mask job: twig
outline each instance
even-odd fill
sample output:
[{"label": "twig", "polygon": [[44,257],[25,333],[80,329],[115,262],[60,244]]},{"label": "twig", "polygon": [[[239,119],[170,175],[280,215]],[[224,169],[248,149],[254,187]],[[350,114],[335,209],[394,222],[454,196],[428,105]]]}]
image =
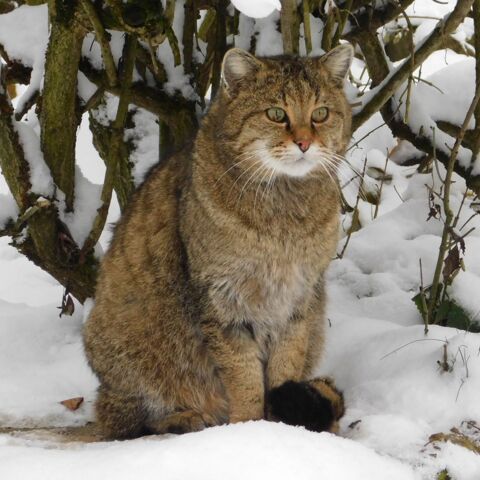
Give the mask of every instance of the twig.
[{"label": "twig", "polygon": [[110,47],[109,39],[95,8],[93,4],[88,0],[81,0],[82,5],[94,29],[96,37],[101,49],[102,56],[105,66],[105,70],[109,86],[113,87],[118,83],[116,67]]},{"label": "twig", "polygon": [[478,213],[476,212],[470,216],[460,228],[459,230],[463,230],[463,229],[474,217],[478,215]]},{"label": "twig", "polygon": [[397,348],[381,357],[380,360],[382,360],[393,354],[410,345],[415,343],[427,341],[435,341],[440,342],[445,344],[449,344],[447,340],[435,339],[429,338],[426,338],[422,339],[418,339],[407,343]]},{"label": "twig", "polygon": [[307,55],[311,52],[312,48],[311,26],[310,19],[310,0],[302,0],[302,11],[304,30],[304,36],[305,48]]},{"label": "twig", "polygon": [[[476,55],[476,64],[475,68],[476,82],[477,89],[480,84],[480,0],[475,0],[473,6],[474,33],[474,37],[473,37]],[[472,160],[474,162],[480,151],[480,104],[477,104],[474,114],[475,118],[475,122],[474,139],[472,151]]]},{"label": "twig", "polygon": [[352,215],[352,224],[350,228],[348,233],[347,238],[341,251],[337,256],[336,259],[342,259],[345,252],[349,243],[351,236],[353,233],[353,221],[355,214],[358,214],[358,207],[361,196],[366,168],[367,162],[367,158],[366,156],[364,163],[358,191],[355,206]]},{"label": "twig", "polygon": [[454,220],[453,219],[452,228],[456,228],[457,225],[460,217],[461,212],[463,208],[469,190],[467,186],[462,197],[462,200]]},{"label": "twig", "polygon": [[16,121],[20,121],[23,117],[30,109],[36,103],[40,93],[38,89],[36,89],[29,93],[29,97],[24,100],[23,96],[21,99],[22,103],[21,108],[20,110],[16,111],[14,116]]},{"label": "twig", "polygon": [[283,46],[284,54],[298,54],[298,39],[299,41],[297,14],[296,0],[282,0],[281,2],[282,6],[280,18]]},{"label": "twig", "polygon": [[82,113],[84,113],[96,108],[101,101],[105,92],[104,87],[100,87],[96,89],[96,90],[90,97],[86,102],[82,109]]},{"label": "twig", "polygon": [[414,34],[414,30],[409,18],[404,10],[402,13],[406,21],[410,35],[410,58],[411,70],[410,74],[408,78],[407,91],[407,95],[405,105],[405,109],[404,122],[408,124],[409,113],[410,109],[411,95],[412,88],[413,76],[415,61],[415,53]]},{"label": "twig", "polygon": [[426,296],[424,287],[423,274],[422,261],[420,257],[419,261],[420,275],[420,296],[422,304],[422,310],[423,314],[422,315],[424,322],[424,334],[427,335],[428,333],[428,327],[429,323],[428,318],[428,308],[426,300]]},{"label": "twig", "polygon": [[334,47],[338,44],[345,27],[347,20],[353,5],[353,0],[347,0],[345,7],[340,8],[336,7],[339,17],[339,20],[337,24],[337,28],[333,37],[332,43],[332,47]]},{"label": "twig", "polygon": [[388,152],[386,158],[384,168],[384,173],[381,179],[381,181],[378,193],[378,202],[376,203],[373,218],[374,219],[377,217],[379,209],[383,187],[385,180],[387,167],[390,155],[390,152]]},{"label": "twig", "polygon": [[101,194],[101,198],[102,204],[99,208],[91,230],[81,250],[81,255],[86,255],[97,243],[104,228],[110,204],[121,146],[123,138],[124,127],[130,101],[130,90],[135,62],[135,54],[137,41],[135,37],[128,35],[125,43],[123,56],[124,60],[124,71],[122,76],[121,91],[116,116],[112,126],[111,140],[106,170],[104,183]]}]

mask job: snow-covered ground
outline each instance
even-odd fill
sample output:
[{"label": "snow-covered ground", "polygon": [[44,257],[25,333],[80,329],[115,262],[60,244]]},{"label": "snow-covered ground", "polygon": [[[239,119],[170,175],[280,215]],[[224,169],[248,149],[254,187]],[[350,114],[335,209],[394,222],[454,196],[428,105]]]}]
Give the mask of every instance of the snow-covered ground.
[{"label": "snow-covered ground", "polygon": [[[342,258],[333,259],[328,274],[328,334],[325,356],[316,373],[332,375],[345,394],[347,408],[338,436],[263,421],[218,427],[187,435],[152,436],[126,442],[65,442],[52,434],[36,433],[20,428],[78,426],[92,420],[97,381],[85,362],[80,333],[87,308],[77,304],[73,317],[58,317],[63,288],[10,247],[6,238],[0,238],[0,433],[0,479],[149,479],[260,479],[391,480],[434,480],[444,468],[454,480],[480,480],[480,454],[467,446],[480,448],[480,334],[432,325],[427,336],[412,297],[418,293],[420,282],[420,258],[426,286],[432,279],[443,223],[429,216],[428,185],[438,190],[445,173],[441,165],[430,174],[418,174],[415,168],[396,164],[414,154],[410,147],[398,146],[385,127],[377,114],[357,132],[347,158],[360,171],[367,157],[365,189],[377,194],[388,151],[396,150],[387,165],[379,209],[362,199],[359,204],[360,231],[353,233]],[[417,119],[462,121],[473,91],[474,62],[449,50],[435,53],[422,67],[423,75],[436,85],[416,84],[411,95],[422,109],[409,115]],[[465,240],[464,270],[456,276],[449,295],[476,321],[480,312],[480,216],[473,217],[461,232],[477,227]],[[89,197],[81,222],[66,218],[76,239],[81,241],[97,200],[105,169],[92,146],[86,121],[80,127],[77,155],[82,176],[76,176],[87,187],[78,189]],[[40,83],[47,26],[38,24],[38,12],[45,16],[45,7],[21,7],[35,13],[16,36],[19,57],[32,45],[30,62]],[[150,114],[139,109],[135,122],[142,134],[130,138],[136,143],[135,178],[136,182],[157,156],[158,143]],[[436,19],[451,8],[435,1],[416,1],[410,14],[432,19],[417,30],[416,36],[425,36]],[[0,176],[0,222],[15,213]],[[451,201],[454,212],[458,211],[465,187],[463,179],[455,177]],[[458,222],[459,229],[471,217],[473,196],[467,197]],[[78,410],[71,411],[59,402],[76,396],[85,398]],[[350,204],[354,205],[359,181],[350,183],[344,193]],[[0,42],[13,32],[4,15],[0,19]],[[261,49],[276,32],[265,29],[257,44]],[[277,7],[278,0],[265,0],[266,13]],[[113,203],[108,222],[118,218],[118,205]],[[346,232],[352,215],[345,216],[341,225]],[[38,128],[35,117],[26,122],[33,131]],[[101,238],[102,247],[108,247],[108,230]],[[353,72],[359,78],[362,66],[354,63]],[[346,239],[345,232],[337,250],[341,253]],[[79,85],[88,94],[86,81],[81,79]],[[340,177],[348,184],[348,168]],[[5,427],[19,429],[6,434]],[[235,4],[253,4],[238,0]]]}]

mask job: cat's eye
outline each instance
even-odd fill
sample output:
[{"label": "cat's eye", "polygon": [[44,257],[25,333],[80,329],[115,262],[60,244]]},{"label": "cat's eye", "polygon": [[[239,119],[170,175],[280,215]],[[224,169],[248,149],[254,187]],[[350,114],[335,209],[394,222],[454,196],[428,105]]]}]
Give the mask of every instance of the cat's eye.
[{"label": "cat's eye", "polygon": [[278,107],[273,107],[266,110],[266,114],[268,118],[272,121],[279,123],[281,123],[287,121],[287,116],[286,112],[282,109]]},{"label": "cat's eye", "polygon": [[325,121],[328,117],[329,111],[327,107],[320,107],[315,109],[312,113],[312,121],[316,123],[320,123]]}]

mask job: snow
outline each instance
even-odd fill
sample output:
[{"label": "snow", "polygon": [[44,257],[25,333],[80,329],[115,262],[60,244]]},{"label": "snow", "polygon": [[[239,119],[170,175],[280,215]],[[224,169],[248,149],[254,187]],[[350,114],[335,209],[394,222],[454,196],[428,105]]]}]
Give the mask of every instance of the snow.
[{"label": "snow", "polygon": [[[16,111],[20,111],[36,92],[40,91],[43,81],[45,59],[45,55],[48,39],[48,13],[46,4],[34,7],[24,5],[13,10],[7,15],[0,15],[0,44],[4,46],[6,50],[9,54],[10,58],[22,62],[24,65],[32,67],[30,83],[19,100]],[[18,28],[20,24],[23,28]]]},{"label": "snow", "polygon": [[102,189],[102,185],[95,184],[89,181],[83,174],[80,168],[77,166],[75,172],[75,187],[74,212],[66,212],[62,207],[64,198],[62,192],[57,192],[57,196],[60,201],[61,208],[59,208],[59,214],[61,219],[68,227],[77,245],[81,248],[91,229],[98,210],[102,204],[100,196]]},{"label": "snow", "polygon": [[54,194],[54,184],[48,167],[45,162],[40,146],[40,139],[33,127],[26,123],[13,121],[14,126],[19,136],[20,144],[22,145],[24,153],[30,169],[30,173],[31,191],[37,194],[50,197]]},{"label": "snow", "polygon": [[281,10],[281,5],[280,0],[232,0],[232,4],[236,7],[235,8],[245,14],[246,16],[254,18],[261,18],[266,17],[276,10],[279,11]]},{"label": "snow", "polygon": [[[461,59],[456,58],[451,65],[439,68],[442,62],[438,55],[430,60],[429,70],[435,68],[435,72],[428,76],[422,75],[425,82],[411,82],[411,97],[408,114],[405,98],[408,87],[406,83],[399,88],[393,96],[395,108],[398,108],[398,116],[405,120],[414,133],[427,137],[436,145],[437,149],[449,156],[455,142],[454,138],[438,128],[435,121],[440,120],[458,125],[462,124],[473,97],[475,78],[475,61],[472,57],[465,59],[458,55]],[[460,146],[457,158],[462,167],[468,168],[472,164],[471,151]],[[396,70],[394,69],[382,83],[359,98],[363,106],[367,103]],[[473,173],[476,174],[480,164],[475,163]],[[475,120],[471,119],[469,128],[473,128]],[[361,111],[362,106],[354,108],[355,112]]]},{"label": "snow", "polygon": [[[167,38],[157,47],[156,52],[157,57],[164,67],[167,74],[167,81],[163,84],[163,88],[168,94],[172,95],[179,91],[185,99],[195,99],[195,93],[190,83],[189,77],[185,74],[182,62],[178,65],[175,65],[172,48]],[[183,59],[183,46],[182,42],[184,13],[184,0],[175,2],[175,10],[173,23],[172,27],[177,39],[181,59]]]},{"label": "snow", "polygon": [[133,150],[129,159],[133,163],[132,174],[136,186],[142,183],[147,172],[158,162],[159,156],[159,127],[157,117],[151,113],[141,108],[137,108],[133,117],[134,127],[125,131],[125,141],[131,141],[133,145]]},{"label": "snow", "polygon": [[[132,478],[157,479],[160,471],[162,479],[194,478],[201,480],[259,478],[289,479],[293,478],[314,479],[359,480],[367,478],[374,480],[413,480],[415,476],[410,468],[393,459],[381,456],[360,444],[325,433],[317,434],[279,424],[270,424],[265,422],[250,423],[211,428],[202,432],[181,436],[169,436],[163,439],[145,438],[133,441],[93,444],[81,449],[77,446],[53,448],[30,441],[28,447],[16,438],[0,437],[0,474],[14,471],[15,475],[8,478],[36,478],[63,479],[67,468],[69,472],[68,477],[73,480],[87,478],[92,479],[115,478],[119,480]],[[30,459],[27,465],[19,460],[28,448]]]},{"label": "snow", "polygon": [[[0,357],[0,406],[0,423],[4,426],[14,425],[19,426],[82,424],[91,414],[91,402],[94,390],[97,384],[94,376],[84,361],[80,332],[82,323],[80,311],[72,317],[59,317],[54,306],[33,306],[0,300],[0,309],[2,315],[0,326],[0,336],[9,342],[2,342]],[[74,414],[58,402],[77,396],[78,392],[84,390],[88,387],[90,397]],[[21,420],[17,415],[21,411]]]},{"label": "snow", "polygon": [[[22,308],[45,306],[45,302],[49,303],[53,302],[59,305],[63,289],[52,277],[42,270],[36,267],[17,252],[17,250],[9,245],[10,238],[5,237],[0,237],[0,298],[2,302],[6,302],[12,305],[17,305],[20,313]],[[2,307],[0,310],[0,326],[6,317]],[[50,317],[55,316],[55,310],[52,306],[49,310]]]},{"label": "snow", "polygon": [[10,193],[0,193],[0,230],[5,227],[7,223],[11,220],[15,220],[17,217],[19,212],[18,207],[13,197]]},{"label": "snow", "polygon": [[281,34],[277,29],[277,24],[279,21],[280,16],[278,11],[274,11],[271,15],[266,18],[260,18],[255,21],[256,42],[255,51],[258,56],[272,55],[279,55],[283,53],[283,46]]},{"label": "snow", "polygon": [[0,42],[5,48],[9,54],[10,58],[20,61],[26,65],[30,66],[34,66],[35,61],[44,54],[48,38],[48,11],[46,5],[34,6],[23,5],[6,14],[0,15]]},{"label": "snow", "polygon": [[[95,41],[95,37],[93,33],[88,33],[83,40],[82,51],[82,56],[88,59],[89,61],[95,69],[100,70],[104,68],[104,66],[102,58],[100,45]],[[113,30],[107,30],[107,32],[110,36],[110,48],[114,62],[117,66],[120,58],[121,57],[124,44],[124,35],[122,32]]]}]

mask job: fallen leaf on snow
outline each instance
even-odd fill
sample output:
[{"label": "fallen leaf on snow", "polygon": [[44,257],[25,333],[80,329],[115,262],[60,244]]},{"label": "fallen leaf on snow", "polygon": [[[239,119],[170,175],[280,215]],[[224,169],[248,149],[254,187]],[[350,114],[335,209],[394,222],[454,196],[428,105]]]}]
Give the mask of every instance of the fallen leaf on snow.
[{"label": "fallen leaf on snow", "polygon": [[74,397],[76,398],[72,398],[61,401],[60,403],[70,410],[72,411],[76,411],[80,406],[83,403],[84,399],[83,397]]}]

